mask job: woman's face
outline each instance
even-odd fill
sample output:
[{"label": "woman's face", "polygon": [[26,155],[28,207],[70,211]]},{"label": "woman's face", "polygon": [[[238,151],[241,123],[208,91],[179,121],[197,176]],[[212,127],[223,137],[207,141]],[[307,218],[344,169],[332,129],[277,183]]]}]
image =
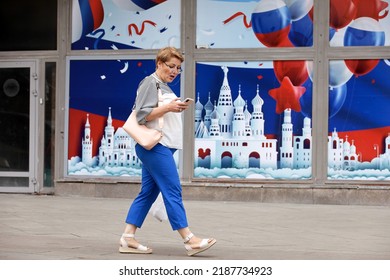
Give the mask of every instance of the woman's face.
[{"label": "woman's face", "polygon": [[175,57],[172,58],[166,62],[159,61],[157,66],[158,66],[156,71],[158,76],[163,82],[168,83],[172,82],[181,72],[181,61]]}]

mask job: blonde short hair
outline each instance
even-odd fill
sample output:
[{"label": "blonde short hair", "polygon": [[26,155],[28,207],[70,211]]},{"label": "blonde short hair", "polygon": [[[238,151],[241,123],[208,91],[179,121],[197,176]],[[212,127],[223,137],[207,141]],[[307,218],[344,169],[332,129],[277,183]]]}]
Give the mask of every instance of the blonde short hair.
[{"label": "blonde short hair", "polygon": [[159,61],[163,62],[167,62],[169,60],[173,57],[177,58],[178,59],[182,62],[184,61],[184,57],[176,48],[172,47],[166,47],[159,50],[156,57],[156,68]]}]

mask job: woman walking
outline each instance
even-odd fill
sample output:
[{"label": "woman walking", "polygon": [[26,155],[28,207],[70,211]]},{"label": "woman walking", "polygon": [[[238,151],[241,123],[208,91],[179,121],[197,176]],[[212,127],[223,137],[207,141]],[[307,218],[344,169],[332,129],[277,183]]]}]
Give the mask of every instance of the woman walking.
[{"label": "woman walking", "polygon": [[[152,253],[152,249],[140,244],[135,238],[136,230],[141,227],[151,206],[161,191],[169,221],[173,230],[178,232],[183,240],[187,254],[191,256],[206,250],[217,242],[214,238],[201,239],[193,234],[189,228],[185,210],[182,199],[182,188],[173,155],[175,151],[182,148],[182,126],[181,113],[188,108],[188,102],[182,102],[175,94],[168,85],[181,73],[181,65],[184,60],[183,56],[176,48],[167,47],[158,51],[156,59],[156,69],[154,73],[144,78],[139,85],[135,105],[137,113],[137,121],[151,128],[159,129],[159,118],[163,118],[163,136],[158,144],[150,150],[147,150],[137,143],[135,147],[138,158],[142,161],[142,184],[140,192],[133,202],[128,212],[125,229],[120,239],[119,252],[124,253],[138,253],[145,254]],[[162,94],[162,100],[157,96],[158,88]]]}]

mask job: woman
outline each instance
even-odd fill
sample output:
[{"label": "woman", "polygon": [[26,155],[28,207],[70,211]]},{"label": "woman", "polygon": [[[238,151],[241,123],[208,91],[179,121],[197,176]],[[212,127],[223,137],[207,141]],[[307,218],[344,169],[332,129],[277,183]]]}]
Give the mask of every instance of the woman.
[{"label": "woman", "polygon": [[[175,95],[167,84],[173,81],[181,72],[181,64],[184,60],[182,54],[176,49],[172,47],[167,47],[159,50],[156,59],[156,71],[141,82],[138,88],[135,106],[137,113],[137,119],[140,124],[145,124],[151,128],[159,128],[159,118],[163,118],[163,136],[160,142],[152,150],[146,150],[137,143],[135,147],[137,155],[142,162],[142,184],[140,192],[133,202],[128,212],[125,230],[120,239],[120,245],[119,252],[124,253],[138,253],[145,254],[152,253],[152,249],[138,243],[135,237],[136,230],[141,227],[150,208],[161,191],[169,220],[173,230],[177,230],[183,239],[187,254],[191,256],[206,250],[216,243],[215,238],[200,239],[191,232],[188,226],[185,209],[182,200],[182,190],[179,177],[173,155],[177,149],[182,149],[182,129],[181,112],[188,108],[188,103],[183,102]],[[158,97],[158,88],[162,93],[162,101]],[[159,100],[163,102],[158,107]]]}]

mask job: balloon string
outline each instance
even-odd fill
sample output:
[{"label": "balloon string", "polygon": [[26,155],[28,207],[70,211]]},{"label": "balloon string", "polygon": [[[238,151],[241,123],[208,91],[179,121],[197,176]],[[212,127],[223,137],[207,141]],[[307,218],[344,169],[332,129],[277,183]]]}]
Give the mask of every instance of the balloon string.
[{"label": "balloon string", "polygon": [[246,28],[250,28],[252,25],[250,21],[248,24],[247,19],[247,18],[245,14],[241,12],[238,12],[236,13],[227,19],[222,22],[225,24],[226,24],[237,17],[242,16],[243,16],[243,22]]},{"label": "balloon string", "polygon": [[154,26],[156,26],[156,23],[152,21],[148,20],[146,20],[142,22],[142,26],[140,31],[137,25],[133,23],[128,26],[128,31],[130,36],[132,36],[132,28],[134,28],[135,32],[137,35],[141,35],[144,31],[145,29],[145,25],[146,23],[150,24]]}]

